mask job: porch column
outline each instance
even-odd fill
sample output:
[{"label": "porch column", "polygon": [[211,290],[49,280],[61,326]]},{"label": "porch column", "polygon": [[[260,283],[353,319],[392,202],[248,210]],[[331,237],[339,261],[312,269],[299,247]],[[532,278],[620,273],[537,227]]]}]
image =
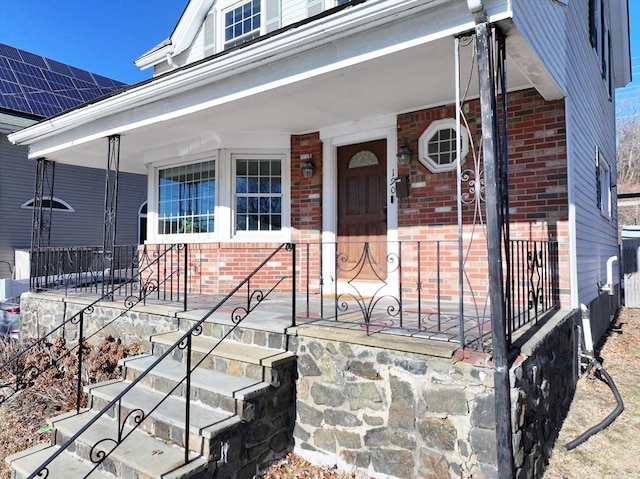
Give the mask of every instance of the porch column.
[{"label": "porch column", "polygon": [[[38,289],[44,285],[44,279],[48,273],[46,266],[47,262],[47,258],[38,249],[49,246],[51,233],[53,199],[54,195],[55,163],[44,158],[37,158],[37,163],[33,204],[32,227],[31,234],[30,257],[30,288],[32,291]],[[43,206],[46,197],[49,202],[47,207]]]},{"label": "porch column", "polygon": [[105,177],[104,225],[103,240],[103,256],[104,254],[102,293],[104,295],[106,291],[106,286],[113,284],[113,260],[116,232],[117,206],[118,187],[120,144],[120,135],[113,135],[108,138],[108,153]]},{"label": "porch column", "polygon": [[[506,155],[499,155],[507,149],[499,147],[500,135],[494,78],[496,71],[493,63],[492,30],[483,9],[473,12],[476,19],[476,37],[481,114],[483,157],[485,175],[486,229],[488,256],[490,306],[492,326],[492,340],[494,365],[494,378],[498,475],[498,479],[512,479],[515,474],[512,441],[510,390],[506,314],[506,302],[504,294],[502,267],[502,251],[504,229],[508,229],[507,190],[504,189],[506,172]],[[507,89],[501,84],[503,99]],[[504,80],[504,71],[499,71],[503,75],[500,79]],[[503,128],[507,128],[503,118]]]}]

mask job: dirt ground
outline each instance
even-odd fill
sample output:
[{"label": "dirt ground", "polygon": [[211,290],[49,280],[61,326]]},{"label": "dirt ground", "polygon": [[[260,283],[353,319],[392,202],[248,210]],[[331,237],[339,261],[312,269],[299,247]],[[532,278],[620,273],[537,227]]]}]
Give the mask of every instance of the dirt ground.
[{"label": "dirt ground", "polygon": [[606,371],[611,377],[623,400],[625,409],[612,424],[572,450],[566,452],[564,445],[576,438],[610,414],[616,408],[616,400],[610,388],[592,374],[585,375],[579,380],[576,393],[569,412],[558,437],[550,463],[544,475],[544,479],[580,479],[584,478],[601,479],[638,479],[640,475],[640,309],[622,309],[612,327],[611,331],[599,352],[599,356]]}]

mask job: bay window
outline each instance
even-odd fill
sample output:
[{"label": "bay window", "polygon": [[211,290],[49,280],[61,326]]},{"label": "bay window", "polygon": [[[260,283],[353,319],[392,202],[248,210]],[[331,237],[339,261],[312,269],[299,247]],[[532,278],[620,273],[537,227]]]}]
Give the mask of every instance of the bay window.
[{"label": "bay window", "polygon": [[211,160],[202,162],[159,169],[158,176],[158,234],[210,233],[214,232],[214,216],[216,200],[215,161]]}]

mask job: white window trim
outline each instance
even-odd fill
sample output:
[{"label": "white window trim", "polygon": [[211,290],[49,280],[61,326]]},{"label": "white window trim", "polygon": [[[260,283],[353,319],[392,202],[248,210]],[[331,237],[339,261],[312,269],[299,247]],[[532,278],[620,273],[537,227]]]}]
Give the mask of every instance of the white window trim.
[{"label": "white window trim", "polygon": [[422,165],[426,167],[431,173],[441,173],[456,170],[458,161],[465,162],[469,146],[469,135],[466,127],[460,125],[459,129],[461,137],[461,147],[460,158],[456,157],[456,160],[446,165],[439,164],[429,157],[428,152],[428,142],[434,134],[441,130],[447,129],[458,130],[458,126],[455,119],[451,118],[447,118],[439,120],[433,121],[429,126],[422,134],[419,138],[418,143],[418,149],[419,151],[418,158]]},{"label": "white window trim", "polygon": [[[221,51],[226,50],[225,28],[226,30],[225,14],[231,10],[237,8],[246,3],[250,2],[252,0],[238,0],[231,2],[219,2],[217,12],[219,13],[214,17],[218,19],[218,34],[216,40],[217,40],[216,44],[220,46],[216,50]],[[261,0],[260,7],[260,26],[258,34],[259,36],[265,34],[265,4],[264,0]]]},{"label": "white window trim", "polygon": [[[247,150],[234,150],[229,152],[229,159],[228,164],[230,164],[228,205],[229,217],[227,223],[230,227],[229,237],[231,241],[246,242],[281,241],[283,242],[290,241],[291,235],[291,220],[290,173],[290,163],[288,154],[282,152]],[[276,159],[281,161],[282,185],[281,183],[282,193],[281,231],[236,231],[235,191],[236,175],[236,159],[265,159],[269,160]]]},{"label": "white window trim", "polygon": [[[147,216],[147,225],[148,233],[147,242],[152,243],[200,243],[215,242],[218,236],[219,201],[220,195],[218,186],[219,182],[219,162],[217,152],[210,152],[206,154],[188,157],[179,160],[173,159],[156,163],[151,166],[152,170],[152,174],[149,182]],[[214,232],[196,233],[166,234],[160,234],[158,229],[159,213],[158,203],[159,197],[159,174],[160,170],[173,167],[204,162],[206,161],[214,161],[216,188],[214,214]]]},{"label": "white window trim", "polygon": [[[255,242],[291,242],[290,153],[281,149],[265,148],[263,149],[223,149],[205,152],[180,159],[167,159],[151,164],[148,186],[147,228],[148,232],[147,243],[182,243]],[[161,169],[212,160],[215,161],[216,194],[214,214],[214,232],[171,234],[158,234],[158,221],[159,217],[158,204],[159,173]],[[280,231],[246,231],[235,233],[235,161],[235,157],[263,159],[282,159],[282,227]]]},{"label": "white window trim", "polygon": [[[63,205],[66,208],[57,208],[55,207],[51,208],[52,211],[67,213],[72,213],[76,210],[67,202],[61,199],[56,197],[45,196],[41,199],[44,201],[45,200],[57,202]],[[33,199],[28,200],[21,205],[20,208],[33,210],[34,208],[35,198],[31,198]],[[43,209],[49,209],[48,207],[43,207]]]},{"label": "white window trim", "polygon": [[600,196],[598,200],[600,212],[602,216],[608,219],[611,219],[611,210],[612,206],[611,195],[611,186],[610,169],[608,163],[603,159],[599,149],[596,146],[596,166],[598,169],[597,181],[599,181],[599,185],[596,185],[596,193],[599,189]]}]

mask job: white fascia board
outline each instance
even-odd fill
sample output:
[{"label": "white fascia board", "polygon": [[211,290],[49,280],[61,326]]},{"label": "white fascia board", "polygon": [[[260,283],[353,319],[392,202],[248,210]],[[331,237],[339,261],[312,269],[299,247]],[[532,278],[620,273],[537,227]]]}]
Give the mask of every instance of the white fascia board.
[{"label": "white fascia board", "polygon": [[[443,3],[448,0],[436,0],[427,4],[422,0],[384,0],[357,5],[353,10],[347,9],[348,15],[331,15],[298,28],[288,30],[271,38],[214,59],[194,64],[158,77],[137,87],[133,87],[106,99],[49,119],[10,136],[9,141],[18,144],[31,143],[33,156],[38,148],[33,143],[92,122],[139,107],[234,76],[259,67],[266,62],[270,63],[339,39],[351,35],[357,30],[368,29]],[[170,119],[275,88],[392,53],[472,28],[473,22],[469,15],[469,21],[425,37],[354,57],[331,65],[309,70],[303,73],[204,103],[142,119],[133,121],[126,126],[94,133],[82,139],[74,136],[73,145],[97,138],[120,133],[153,123]],[[69,142],[54,147],[50,145],[46,151],[52,152],[70,146]]]},{"label": "white fascia board", "polygon": [[191,0],[186,7],[166,44],[143,55],[134,62],[136,66],[143,70],[156,65],[166,60],[167,54],[172,55],[178,55],[189,47],[192,43],[204,19],[214,3],[214,0]]},{"label": "white fascia board", "polygon": [[166,44],[151,51],[145,54],[139,58],[134,61],[135,65],[142,70],[152,67],[166,59],[167,54],[172,55],[174,51],[174,47],[170,38],[166,40]]}]

